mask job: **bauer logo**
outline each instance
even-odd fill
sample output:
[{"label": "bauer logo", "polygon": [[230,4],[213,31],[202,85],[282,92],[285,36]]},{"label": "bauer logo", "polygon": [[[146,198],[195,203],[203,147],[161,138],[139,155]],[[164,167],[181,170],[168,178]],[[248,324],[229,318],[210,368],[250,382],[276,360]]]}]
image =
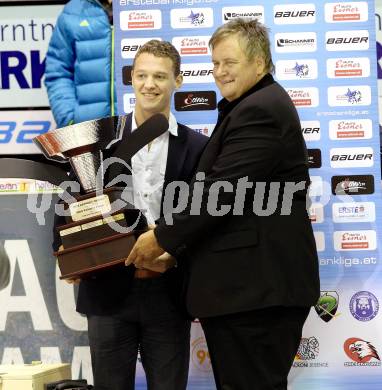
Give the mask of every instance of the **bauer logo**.
[{"label": "bauer logo", "polygon": [[214,83],[213,72],[213,65],[210,61],[209,63],[187,63],[181,65],[181,73],[183,77],[183,83]]},{"label": "bauer logo", "polygon": [[374,164],[374,153],[372,147],[361,147],[357,148],[332,148],[330,151],[330,163],[332,168],[362,167],[372,167]]},{"label": "bauer logo", "polygon": [[273,7],[274,15],[274,24],[304,24],[315,23],[316,19],[316,10],[314,4],[287,4],[285,5],[277,5]]},{"label": "bauer logo", "polygon": [[161,16],[161,10],[141,10],[139,11],[122,11],[120,14],[120,22],[121,30],[125,31],[128,30],[152,30],[161,29],[162,25]]},{"label": "bauer logo", "polygon": [[149,41],[153,39],[157,40],[161,40],[161,38],[155,37],[157,38],[151,37],[149,38],[125,39],[121,39],[121,55],[123,59],[134,59],[137,52],[142,45]]},{"label": "bauer logo", "polygon": [[332,58],[327,60],[327,78],[355,78],[370,77],[370,62],[369,58],[365,57],[358,58]]},{"label": "bauer logo", "polygon": [[345,31],[330,31],[326,32],[326,50],[331,51],[341,51],[364,50],[369,50],[369,32],[366,30],[347,30]]},{"label": "bauer logo", "polygon": [[307,141],[319,141],[321,137],[320,121],[301,121],[301,127],[303,136],[306,142]]}]

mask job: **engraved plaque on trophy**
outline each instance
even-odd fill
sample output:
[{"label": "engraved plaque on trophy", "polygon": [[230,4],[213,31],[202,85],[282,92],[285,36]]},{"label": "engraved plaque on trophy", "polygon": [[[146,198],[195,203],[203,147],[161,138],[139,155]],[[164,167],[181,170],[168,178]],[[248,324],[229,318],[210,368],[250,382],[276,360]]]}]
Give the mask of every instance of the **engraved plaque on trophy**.
[{"label": "engraved plaque on trophy", "polygon": [[131,250],[139,234],[147,230],[147,222],[142,212],[126,201],[123,195],[124,187],[114,187],[104,188],[103,155],[103,150],[113,141],[123,146],[123,157],[127,161],[140,149],[167,130],[169,121],[161,114],[156,114],[141,125],[120,143],[119,138],[125,124],[126,116],[104,118],[80,123],[54,130],[34,138],[34,141],[48,159],[64,162],[69,161],[74,174],[80,183],[83,195],[60,202],[60,206],[65,212],[65,223],[57,227],[64,248],[53,254],[57,257],[62,279],[83,277],[95,271],[102,269],[124,262]]}]

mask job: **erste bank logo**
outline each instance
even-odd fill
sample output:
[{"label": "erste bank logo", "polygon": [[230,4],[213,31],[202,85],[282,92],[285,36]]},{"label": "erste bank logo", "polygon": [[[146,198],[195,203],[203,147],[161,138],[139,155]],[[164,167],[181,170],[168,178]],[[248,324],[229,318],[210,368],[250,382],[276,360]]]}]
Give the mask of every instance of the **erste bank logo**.
[{"label": "erste bank logo", "polygon": [[339,203],[332,203],[332,214],[333,222],[338,223],[353,223],[374,222],[376,217],[375,210],[375,206],[374,202],[343,202]]},{"label": "erste bank logo", "polygon": [[213,27],[213,8],[179,8],[177,9],[171,9],[170,15],[171,21],[171,27],[175,29],[186,28],[206,28]]},{"label": "erste bank logo", "polygon": [[326,32],[326,51],[337,51],[368,50],[369,48],[369,32],[366,30],[348,30],[344,31],[330,31]]},{"label": "erste bank logo", "polygon": [[276,61],[275,67],[276,69],[276,77],[280,80],[294,80],[317,79],[318,74],[317,61],[313,59],[307,59],[303,60],[282,60]]},{"label": "erste bank logo", "polygon": [[152,30],[161,29],[162,25],[161,12],[160,10],[138,10],[136,11],[122,11],[120,14],[120,27],[122,31],[131,30],[145,30],[149,29]]},{"label": "erste bank logo", "polygon": [[370,139],[372,136],[372,121],[369,119],[349,119],[347,120],[333,120],[329,121],[329,136],[331,140]]},{"label": "erste bank logo", "polygon": [[231,20],[238,18],[253,19],[257,19],[259,22],[264,23],[264,6],[242,6],[238,7],[222,7],[222,20],[224,24]]},{"label": "erste bank logo", "polygon": [[127,113],[131,112],[134,109],[136,101],[135,94],[133,93],[128,93],[123,95],[123,102],[124,112]]},{"label": "erste bank logo", "polygon": [[211,136],[212,132],[215,127],[215,124],[188,124],[188,128],[189,127],[195,131],[206,136]]},{"label": "erste bank logo", "polygon": [[332,58],[327,60],[327,78],[355,78],[370,77],[370,62],[369,58],[365,57],[358,58]]},{"label": "erste bank logo", "polygon": [[325,237],[324,232],[320,231],[314,231],[314,237],[315,239],[317,252],[321,252],[325,250]]},{"label": "erste bank logo", "polygon": [[357,148],[334,148],[330,149],[330,164],[332,168],[360,167],[372,167],[374,164],[374,150],[370,147],[361,147]]},{"label": "erste bank logo", "polygon": [[321,137],[321,129],[320,122],[318,121],[301,121],[301,126],[302,132],[304,139],[306,142],[311,141],[319,141]]},{"label": "erste bank logo", "polygon": [[282,53],[299,52],[313,52],[317,50],[317,36],[315,32],[301,32],[297,33],[275,33],[275,48],[276,52]]},{"label": "erste bank logo", "polygon": [[381,366],[380,358],[376,349],[372,343],[357,337],[353,337],[347,339],[344,343],[344,351],[348,357],[352,362],[345,362],[344,366]]},{"label": "erste bank logo", "polygon": [[335,195],[363,195],[370,194],[374,193],[374,177],[371,175],[349,175],[345,176],[334,176],[331,178],[332,194]]},{"label": "erste bank logo", "polygon": [[353,295],[350,301],[349,306],[350,311],[353,317],[359,321],[365,322],[373,319],[378,314],[379,308],[379,304],[378,300],[375,295],[368,291],[359,291]]},{"label": "erste bank logo", "polygon": [[278,5],[274,6],[273,11],[274,15],[274,24],[308,24],[315,23],[316,19],[316,10],[314,4],[288,4],[284,5]]},{"label": "erste bank logo", "polygon": [[210,49],[208,45],[209,39],[212,37],[208,36],[181,36],[172,38],[172,43],[176,48],[181,56],[198,56],[209,55],[211,54]]},{"label": "erste bank logo", "polygon": [[355,22],[364,22],[368,20],[368,5],[366,1],[361,2],[347,2],[325,3],[325,21],[328,23]]},{"label": "erste bank logo", "polygon": [[313,87],[311,88],[288,88],[287,91],[293,103],[297,107],[317,107],[319,103],[319,95],[318,88]]},{"label": "erste bank logo", "polygon": [[210,61],[209,63],[185,63],[181,64],[181,73],[183,77],[183,81],[185,84],[190,83],[214,83],[213,72],[213,65]]},{"label": "erste bank logo", "polygon": [[333,107],[342,106],[367,106],[371,104],[371,91],[370,86],[366,85],[359,85],[355,86],[343,86],[329,87],[327,92],[328,96],[328,102],[329,106]]},{"label": "erste bank logo", "polygon": [[325,222],[324,221],[324,208],[323,204],[319,203],[312,203],[308,211],[309,218],[311,222],[311,223],[316,224]]},{"label": "erste bank logo", "polygon": [[126,39],[122,39],[121,42],[121,57],[124,59],[134,59],[137,52],[142,45],[149,41],[153,39],[157,40],[161,40],[161,38],[157,37],[149,37],[151,38],[146,38]]},{"label": "erste bank logo", "polygon": [[371,250],[375,250],[377,247],[376,232],[373,230],[361,230],[357,231],[334,231],[333,236],[334,249],[337,251]]}]

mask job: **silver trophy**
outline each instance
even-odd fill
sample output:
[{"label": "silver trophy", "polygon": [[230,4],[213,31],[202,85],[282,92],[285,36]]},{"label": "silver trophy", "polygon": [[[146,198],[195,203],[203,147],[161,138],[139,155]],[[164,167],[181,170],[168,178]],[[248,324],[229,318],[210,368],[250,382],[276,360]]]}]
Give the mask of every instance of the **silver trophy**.
[{"label": "silver trophy", "polygon": [[[131,250],[138,235],[147,230],[147,223],[143,214],[127,201],[121,201],[125,188],[119,187],[104,188],[103,155],[104,149],[114,141],[115,146],[109,154],[113,155],[113,151],[128,160],[142,147],[166,131],[168,127],[167,119],[162,114],[157,114],[145,122],[128,136],[120,140],[126,121],[126,116],[119,116],[105,118],[79,123],[54,130],[34,138],[35,143],[48,159],[60,162],[70,162],[72,171],[80,184],[83,195],[72,197],[69,201],[65,199],[60,203],[65,215],[64,223],[56,227],[61,238],[63,248],[54,253],[58,260],[62,278],[72,278],[85,277],[92,272],[124,262]],[[125,206],[120,207],[121,203]]]}]

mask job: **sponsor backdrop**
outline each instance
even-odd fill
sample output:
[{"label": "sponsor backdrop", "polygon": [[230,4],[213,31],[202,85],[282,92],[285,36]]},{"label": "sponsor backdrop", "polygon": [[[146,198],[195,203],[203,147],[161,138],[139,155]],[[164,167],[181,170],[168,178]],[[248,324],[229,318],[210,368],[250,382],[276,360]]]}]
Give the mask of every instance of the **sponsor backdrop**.
[{"label": "sponsor backdrop", "polygon": [[[290,377],[291,387],[296,390],[319,389],[375,390],[381,388],[382,376],[380,357],[382,353],[381,315],[379,305],[382,294],[380,257],[381,235],[376,226],[381,214],[380,197],[380,171],[375,49],[374,5],[372,1],[303,2],[271,1],[264,2],[208,0],[114,0],[115,15],[117,74],[120,111],[130,112],[134,105],[130,76],[132,60],[139,46],[150,38],[171,40],[182,54],[185,85],[174,95],[173,110],[180,121],[207,135],[211,134],[216,118],[216,104],[220,97],[213,83],[208,39],[217,26],[236,16],[256,17],[270,27],[277,80],[287,89],[299,111],[309,151],[312,177],[311,195],[313,203],[311,210],[319,254],[322,284],[322,295],[316,309],[310,314]],[[56,190],[45,183],[25,180],[1,179],[0,184],[0,245],[4,247],[11,263],[11,281],[0,293],[0,363],[27,363],[33,360],[52,362],[64,361],[72,363],[72,377],[84,377],[92,381],[85,319],[75,312],[75,288],[60,281],[50,249],[52,210],[45,203],[35,202],[42,192],[52,197],[52,203],[57,200]],[[0,155],[34,153],[31,138],[54,127],[42,81],[46,50],[56,18],[63,5],[49,5],[30,5],[16,8],[8,3],[1,5],[0,39]],[[189,389],[214,389],[210,359],[200,324],[194,323],[192,335]],[[377,34],[381,34],[382,1],[377,2]],[[137,388],[145,389],[142,367],[138,364]],[[40,211],[35,215],[27,210],[27,205]]]},{"label": "sponsor backdrop", "polygon": [[[174,95],[173,110],[179,121],[187,124],[203,134],[210,135],[217,116],[216,106],[220,96],[213,83],[211,59],[208,44],[209,37],[219,25],[239,16],[257,18],[270,28],[277,80],[286,88],[300,114],[303,132],[309,151],[310,172],[312,177],[310,214],[314,227],[320,263],[322,291],[317,307],[311,311],[290,376],[291,387],[298,390],[315,389],[380,389],[382,384],[381,360],[382,346],[381,316],[378,302],[382,298],[380,249],[381,235],[376,223],[380,215],[380,155],[377,90],[377,70],[375,56],[374,1],[301,2],[271,0],[266,2],[211,0],[114,0],[116,66],[120,112],[131,112],[135,103],[131,83],[131,66],[135,55],[140,46],[149,39],[156,38],[171,41],[181,53],[184,84]],[[190,389],[214,389],[208,353],[203,335],[197,322],[192,329],[191,352]],[[140,369],[139,385],[143,386],[144,380]]]}]

